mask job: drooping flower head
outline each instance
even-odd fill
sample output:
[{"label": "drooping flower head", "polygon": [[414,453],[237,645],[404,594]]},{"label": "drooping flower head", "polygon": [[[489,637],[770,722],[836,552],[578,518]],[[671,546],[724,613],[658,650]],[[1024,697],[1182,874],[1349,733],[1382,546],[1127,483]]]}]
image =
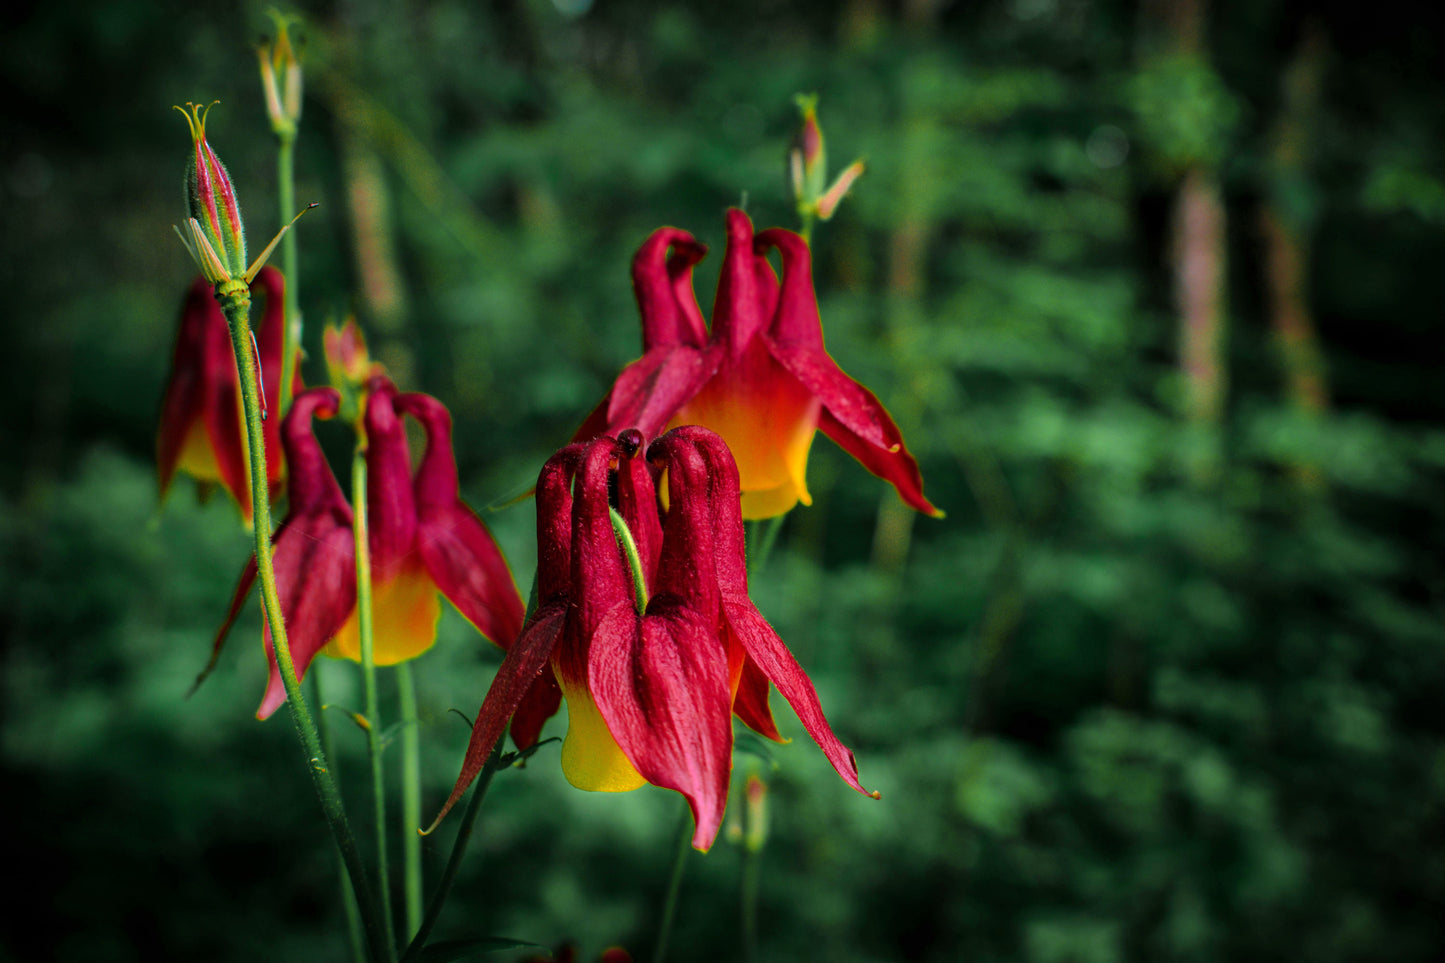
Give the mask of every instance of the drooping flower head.
[{"label": "drooping flower head", "polygon": [[[769,518],[811,501],[806,484],[806,462],[815,431],[822,430],[871,472],[892,484],[907,504],[928,514],[942,514],[923,496],[921,475],[890,416],[873,394],[846,375],[826,352],[811,273],[811,256],[805,240],[791,232],[773,228],[755,236],[748,216],[736,209],[727,212],[728,242],[709,332],[693,295],[691,274],[705,250],[689,233],[673,228],[660,228],[643,245],[633,262],[634,286],[642,317],[644,356],[623,369],[610,392],[579,429],[574,440],[586,440],[634,426],[647,435],[681,425],[701,425],[721,434],[736,457],[741,478],[743,518]],[[781,253],[781,286],[766,256],[773,247]]]},{"label": "drooping flower head", "polygon": [[[450,434],[450,416],[437,400],[421,394],[399,394],[389,380],[375,378],[366,402],[368,547],[372,562],[374,654],[376,664],[392,664],[418,656],[434,644],[441,591],[478,630],[504,648],[511,645],[521,627],[523,608],[505,561],[481,520],[460,500]],[[289,512],[272,541],[283,614],[297,672],[302,676],[317,652],[359,660],[355,551],[351,510],[312,433],[312,416],[334,416],[340,405],[340,393],[329,387],[299,393],[281,433],[289,457],[299,461],[304,470],[293,472]],[[419,470],[412,476],[402,414],[412,414],[424,427],[428,443]],[[265,640],[271,667],[270,682],[257,716],[267,718],[286,699],[266,625]],[[254,557],[243,573],[214,649],[218,652],[255,579]]]},{"label": "drooping flower head", "polygon": [[[644,451],[636,429],[568,446],[549,459],[538,478],[538,605],[501,666],[478,715],[460,777],[441,815],[445,814],[470,784],[530,686],[550,668],[568,703],[569,728],[562,752],[563,773],[575,787],[622,792],[649,782],[685,795],[695,817],[694,847],[709,849],[721,824],[731,767],[732,714],[767,738],[780,739],[767,705],[769,681],[776,685],[844,780],[863,793],[852,755],[831,732],[808,677],[748,598],[737,468],[722,438],[705,428],[687,427],[671,431]],[[670,507],[660,515],[656,479],[666,472]],[[629,538],[619,543],[612,513],[622,520]]]},{"label": "drooping flower head", "polygon": [[[252,516],[249,480],[249,454],[245,441],[237,366],[226,320],[212,293],[212,287],[200,276],[193,283],[183,304],[170,378],[165,393],[157,439],[157,462],[160,496],[163,500],[177,471],[187,472],[203,485],[219,482],[235,501],[248,525]],[[259,297],[264,304],[256,336],[266,409],[277,413],[281,394],[284,281],[279,271],[268,266],[259,272],[251,285],[252,299]],[[280,441],[281,417],[275,416],[263,422],[269,490],[273,499],[279,495],[284,475]],[[293,383],[299,391],[301,381],[298,375]]]}]

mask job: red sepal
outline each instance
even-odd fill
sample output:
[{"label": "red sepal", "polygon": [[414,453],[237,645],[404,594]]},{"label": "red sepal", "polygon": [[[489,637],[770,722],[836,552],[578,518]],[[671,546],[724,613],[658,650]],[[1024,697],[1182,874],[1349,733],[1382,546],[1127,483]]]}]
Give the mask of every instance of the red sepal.
[{"label": "red sepal", "polygon": [[821,401],[826,414],[819,422],[823,431],[871,472],[894,485],[903,501],[917,510],[936,516],[942,513],[923,496],[921,474],[915,460],[904,445],[902,435],[885,408],[873,394],[842,371],[824,348],[822,328],[812,281],[810,250],[798,234],[773,228],[758,234],[754,244],[759,251],[777,246],[783,258],[783,281],[777,308],[765,340],[774,359]]},{"label": "red sepal", "polygon": [[804,726],[842,778],[853,788],[870,795],[860,784],[853,754],[836,737],[826,719],[811,681],[788,649],[748,598],[744,530],[741,516],[737,471],[733,458],[720,438],[702,428],[679,428],[673,434],[686,432],[708,460],[713,486],[713,516],[716,527],[716,567],[724,618],[731,637],[742,645],[748,657],[794,709]]},{"label": "red sepal", "polygon": [[[538,561],[536,609],[501,664],[477,714],[460,773],[453,790],[432,824],[432,829],[444,818],[479,774],[498,739],[525,700],[528,710],[519,733],[514,720],[514,738],[521,748],[534,742],[541,723],[534,720],[546,707],[552,689],[542,682],[542,674],[556,650],[569,612],[572,476],[584,446],[575,444],[558,451],[543,466],[536,489]],[[556,701],[543,720],[556,711]]]},{"label": "red sepal", "polygon": [[504,648],[510,647],[520,630],[525,609],[505,560],[487,528],[459,496],[457,472],[451,437],[451,416],[443,404],[426,394],[405,394],[396,397],[396,407],[417,419],[426,432],[427,446],[414,482],[417,517],[417,547],[430,576],[441,591],[482,634]]}]

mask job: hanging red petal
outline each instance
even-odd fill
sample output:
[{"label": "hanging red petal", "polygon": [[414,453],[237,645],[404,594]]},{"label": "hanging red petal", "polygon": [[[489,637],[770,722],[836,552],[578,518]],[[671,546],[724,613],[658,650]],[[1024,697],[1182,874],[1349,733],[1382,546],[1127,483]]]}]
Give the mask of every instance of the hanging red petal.
[{"label": "hanging red petal", "polygon": [[414,489],[418,516],[417,547],[429,574],[440,590],[483,635],[505,648],[510,646],[521,628],[524,609],[504,557],[483,522],[459,498],[456,464],[451,441],[451,416],[437,399],[421,394],[404,394],[396,397],[396,407],[418,419],[427,435],[427,448],[416,475]]},{"label": "hanging red petal", "polygon": [[757,235],[757,248],[777,247],[782,254],[784,269],[780,299],[766,339],[772,357],[822,402],[825,414],[818,423],[825,433],[876,475],[893,484],[903,500],[913,508],[937,516],[943,514],[922,494],[922,479],[916,461],[904,445],[902,435],[885,408],[873,394],[842,371],[825,350],[811,272],[811,256],[805,241],[794,233],[773,228]]},{"label": "hanging red petal", "polygon": [[632,271],[634,291],[641,315],[644,354],[658,347],[682,344],[701,348],[707,340],[707,331],[692,287],[692,267],[706,255],[706,247],[695,241],[691,234],[674,228],[660,228],[647,239],[634,257]]},{"label": "hanging red petal", "polygon": [[812,683],[787,648],[748,598],[744,531],[740,511],[737,469],[723,441],[714,435],[694,429],[696,445],[709,461],[713,490],[717,575],[722,597],[722,609],[733,643],[740,644],[761,673],[776,686],[842,778],[854,788],[869,795],[859,782],[854,755],[837,739],[824,715]]}]

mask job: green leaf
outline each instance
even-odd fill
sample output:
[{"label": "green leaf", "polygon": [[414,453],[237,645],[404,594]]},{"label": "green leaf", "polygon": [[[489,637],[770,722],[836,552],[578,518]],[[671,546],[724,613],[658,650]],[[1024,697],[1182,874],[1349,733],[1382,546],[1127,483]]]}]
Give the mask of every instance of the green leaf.
[{"label": "green leaf", "polygon": [[425,947],[420,956],[421,963],[447,963],[477,955],[511,949],[540,946],[532,942],[503,937],[480,937],[466,939],[439,941]]}]

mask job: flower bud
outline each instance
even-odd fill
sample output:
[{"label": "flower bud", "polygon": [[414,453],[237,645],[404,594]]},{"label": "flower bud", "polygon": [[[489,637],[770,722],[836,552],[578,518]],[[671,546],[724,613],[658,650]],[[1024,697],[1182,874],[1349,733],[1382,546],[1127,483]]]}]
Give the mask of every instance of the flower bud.
[{"label": "flower bud", "polygon": [[271,125],[277,137],[285,141],[294,139],[301,112],[301,99],[303,79],[300,61],[290,40],[288,30],[290,19],[273,10],[269,12],[277,26],[277,36],[274,42],[263,42],[258,49],[262,84]]},{"label": "flower bud", "polygon": [[788,155],[790,185],[797,211],[804,222],[806,236],[813,219],[829,220],[852,185],[865,170],[862,160],[855,161],[845,169],[831,185],[827,185],[827,168],[824,138],[816,116],[817,96],[799,94],[794,97],[801,116],[801,125],[795,134]]},{"label": "flower bud", "polygon": [[765,844],[768,832],[767,795],[767,784],[755,773],[750,773],[746,779],[744,787],[744,795],[747,827],[744,838],[744,846],[751,852],[759,852]]},{"label": "flower bud", "polygon": [[348,421],[354,421],[359,417],[361,401],[372,378],[385,375],[384,365],[370,358],[364,338],[354,318],[350,318],[340,327],[330,323],[325,326],[323,332],[323,349],[331,385],[341,394],[341,416]]},{"label": "flower bud", "polygon": [[176,107],[185,117],[193,140],[193,158],[186,171],[185,192],[188,214],[187,229],[181,236],[209,283],[216,284],[247,276],[244,232],[235,191],[225,167],[209,146],[205,136],[205,121],[212,103],[204,108],[190,102],[185,109]]},{"label": "flower bud", "polygon": [[802,119],[801,125],[795,134],[789,152],[790,174],[795,201],[800,205],[813,204],[823,192],[826,173],[826,151],[823,136],[816,118],[817,95],[799,95],[794,96]]}]

